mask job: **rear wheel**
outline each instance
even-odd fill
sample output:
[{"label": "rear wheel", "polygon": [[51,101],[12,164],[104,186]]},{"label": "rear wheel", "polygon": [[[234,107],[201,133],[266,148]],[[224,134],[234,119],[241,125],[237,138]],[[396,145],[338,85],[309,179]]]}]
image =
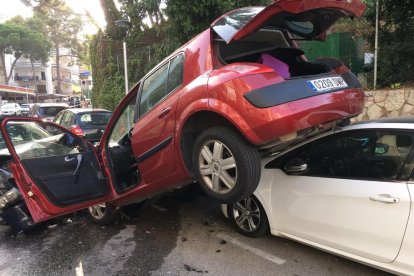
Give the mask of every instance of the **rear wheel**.
[{"label": "rear wheel", "polygon": [[201,187],[206,194],[218,201],[224,203],[232,203],[247,197],[253,193],[259,183],[260,177],[260,166],[259,155],[256,148],[250,144],[233,129],[222,127],[213,127],[202,132],[197,139],[193,153],[193,166],[196,176],[199,181]]},{"label": "rear wheel", "polygon": [[88,208],[88,214],[90,219],[94,222],[98,224],[105,225],[112,224],[117,218],[118,213],[114,206],[110,204],[106,203],[102,203],[104,204],[99,204],[92,206]]},{"label": "rear wheel", "polygon": [[227,205],[227,212],[228,216],[232,223],[235,227],[238,232],[246,236],[253,237],[259,237],[264,235],[269,232],[269,226],[268,219],[264,210],[258,199],[253,195],[247,198],[232,204]]}]

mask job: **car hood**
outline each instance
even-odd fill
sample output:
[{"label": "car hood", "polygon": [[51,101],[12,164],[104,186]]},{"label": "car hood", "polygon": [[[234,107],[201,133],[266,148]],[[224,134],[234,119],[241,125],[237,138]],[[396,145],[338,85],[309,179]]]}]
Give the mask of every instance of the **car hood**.
[{"label": "car hood", "polygon": [[252,33],[262,27],[269,27],[285,29],[297,35],[306,39],[313,39],[324,40],[330,27],[342,17],[360,17],[364,13],[366,6],[361,0],[278,0],[266,7],[245,7],[230,12],[217,19],[210,27],[224,40],[228,43],[242,38]]}]

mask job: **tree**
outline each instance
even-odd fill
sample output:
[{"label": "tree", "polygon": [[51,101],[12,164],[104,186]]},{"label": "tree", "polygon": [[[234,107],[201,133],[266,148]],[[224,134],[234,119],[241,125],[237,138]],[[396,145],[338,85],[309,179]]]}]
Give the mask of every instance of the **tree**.
[{"label": "tree", "polygon": [[66,5],[64,0],[20,0],[24,3],[31,6],[34,12],[34,22],[43,22],[43,31],[51,43],[56,55],[57,87],[56,93],[61,93],[60,56],[60,49],[65,48],[69,49],[72,55],[78,55],[78,53],[81,48],[78,42],[78,35],[82,27],[82,21],[79,15],[76,14]]},{"label": "tree", "polygon": [[[37,60],[44,62],[46,62],[48,58],[48,52],[50,48],[50,44],[41,33],[36,31],[25,25],[25,21],[18,18],[0,25],[0,70],[6,84],[8,84],[15,65],[19,58],[24,55],[28,56],[32,61]],[[9,72],[6,71],[4,56],[6,54],[13,54],[15,58]]]},{"label": "tree", "polygon": [[[118,0],[121,4],[121,12],[115,9],[114,0],[101,0],[101,5],[104,11],[107,22],[106,30],[97,34],[91,44],[91,61],[94,80],[93,97],[94,106],[105,107],[110,109],[118,105],[113,103],[113,99],[120,100],[124,95],[123,82],[122,49],[121,42],[125,37],[128,47],[128,73],[130,82],[138,82],[149,70],[182,44],[186,42],[203,30],[208,28],[211,23],[218,17],[230,10],[243,6],[268,3],[268,0],[257,0],[253,1],[241,0],[224,1],[220,0],[200,1],[169,0]],[[132,25],[128,32],[116,26],[113,22],[122,18],[128,18]]]},{"label": "tree", "polygon": [[[378,85],[385,86],[410,82],[414,79],[414,36],[411,35],[414,31],[414,0],[402,0],[397,2],[392,0],[379,0],[379,15],[380,24],[379,33],[379,46],[378,69]],[[366,17],[374,29],[375,24],[375,0],[367,0],[368,9],[366,13]],[[370,44],[374,46],[374,34],[370,36]]]}]

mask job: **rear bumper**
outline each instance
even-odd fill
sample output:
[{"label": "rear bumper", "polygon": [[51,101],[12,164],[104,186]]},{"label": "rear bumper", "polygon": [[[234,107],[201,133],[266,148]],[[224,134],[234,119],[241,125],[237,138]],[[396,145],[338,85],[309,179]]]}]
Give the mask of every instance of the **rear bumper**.
[{"label": "rear bumper", "polygon": [[361,88],[346,88],[348,89],[338,91],[320,94],[316,96],[304,98],[266,108],[254,108],[254,112],[244,118],[248,118],[246,123],[250,126],[243,131],[248,139],[254,144],[259,145],[264,145],[275,140],[280,137],[303,130],[331,122],[348,118],[355,117],[363,111],[365,94]]},{"label": "rear bumper", "polygon": [[[304,77],[293,79],[280,83],[278,83],[255,90],[244,95],[245,99],[247,100],[256,107],[261,108],[266,108],[283,104],[299,100],[317,96],[323,94],[336,92],[342,90],[339,88],[330,90],[326,92],[315,92],[309,84],[309,81],[321,78],[334,77],[339,77],[335,74],[324,74],[322,75],[308,77]],[[361,84],[355,75],[351,71],[340,75],[349,87],[345,89],[361,88]]]}]

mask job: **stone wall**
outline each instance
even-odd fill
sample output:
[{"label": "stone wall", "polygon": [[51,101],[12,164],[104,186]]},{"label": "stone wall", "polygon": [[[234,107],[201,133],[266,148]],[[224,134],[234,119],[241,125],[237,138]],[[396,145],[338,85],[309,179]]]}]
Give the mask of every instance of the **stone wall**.
[{"label": "stone wall", "polygon": [[374,119],[386,117],[410,116],[414,116],[414,88],[412,89],[384,90],[369,91],[365,91],[366,96],[365,99],[365,107],[363,113],[359,115],[355,120],[358,121]]}]

